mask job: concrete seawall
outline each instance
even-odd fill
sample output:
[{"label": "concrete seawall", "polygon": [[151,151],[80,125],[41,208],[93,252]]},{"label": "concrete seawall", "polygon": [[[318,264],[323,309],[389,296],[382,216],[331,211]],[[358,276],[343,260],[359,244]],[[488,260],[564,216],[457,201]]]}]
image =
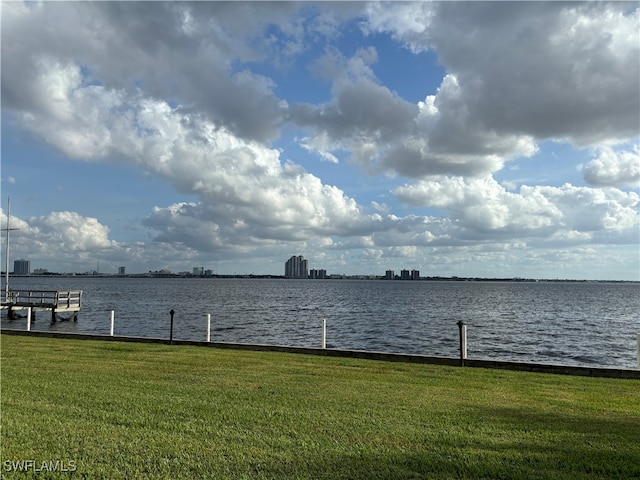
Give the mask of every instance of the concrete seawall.
[{"label": "concrete seawall", "polygon": [[[459,358],[445,357],[435,357],[423,355],[336,349],[330,348],[298,347],[274,345],[221,342],[213,342],[173,339],[172,344],[177,345],[185,345],[205,347],[235,349],[258,351],[269,351],[313,355],[364,359],[384,361],[441,365],[450,366],[460,366],[461,362]],[[557,374],[581,376],[618,378],[640,380],[640,370],[599,367],[591,367],[515,362],[473,359],[465,358],[463,367],[480,368],[487,368]],[[91,334],[65,333],[3,329],[0,333],[4,335],[14,335],[38,337],[124,342],[152,343],[169,345],[171,340],[157,338],[101,335]]]}]

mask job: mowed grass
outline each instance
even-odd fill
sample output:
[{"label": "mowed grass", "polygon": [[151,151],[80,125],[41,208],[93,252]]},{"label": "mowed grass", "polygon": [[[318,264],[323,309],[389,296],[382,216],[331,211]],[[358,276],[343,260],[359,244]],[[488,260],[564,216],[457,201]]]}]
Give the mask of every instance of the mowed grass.
[{"label": "mowed grass", "polygon": [[[3,478],[74,478],[350,479],[493,478],[516,479],[549,479],[640,478],[640,382],[635,381],[397,363],[268,352],[256,352],[197,347],[57,339],[1,335],[1,453]],[[74,472],[9,472],[8,464],[19,460],[75,462]]]}]

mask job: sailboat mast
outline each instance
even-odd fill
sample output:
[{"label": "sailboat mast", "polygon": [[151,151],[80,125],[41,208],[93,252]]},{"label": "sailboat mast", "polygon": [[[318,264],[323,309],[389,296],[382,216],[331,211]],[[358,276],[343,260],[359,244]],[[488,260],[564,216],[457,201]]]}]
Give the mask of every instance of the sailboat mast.
[{"label": "sailboat mast", "polygon": [[10,197],[8,197],[7,202],[7,213],[6,228],[5,261],[5,301],[8,301],[9,295],[9,243],[10,221]]}]

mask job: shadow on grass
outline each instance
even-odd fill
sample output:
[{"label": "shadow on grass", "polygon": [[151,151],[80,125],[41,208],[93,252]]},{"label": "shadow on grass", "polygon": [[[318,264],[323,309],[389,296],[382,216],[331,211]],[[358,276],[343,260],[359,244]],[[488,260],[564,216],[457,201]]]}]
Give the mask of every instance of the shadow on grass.
[{"label": "shadow on grass", "polygon": [[493,455],[502,460],[514,459],[515,471],[528,472],[538,478],[542,475],[549,478],[608,478],[625,479],[640,478],[640,415],[627,415],[602,412],[602,416],[569,414],[532,409],[501,407],[472,407],[467,414],[474,419],[488,418],[497,432],[489,442],[483,442],[470,435],[469,446],[486,455]]},{"label": "shadow on grass", "polygon": [[[459,423],[447,432],[425,432],[424,443],[420,445],[406,445],[401,449],[365,446],[361,451],[357,444],[324,451],[289,463],[275,458],[265,464],[249,466],[249,477],[264,478],[363,479],[439,479],[444,478],[467,479],[497,478],[512,479],[633,479],[640,478],[640,417],[590,418],[515,408],[473,408],[466,412],[469,419],[469,424]],[[483,430],[483,419],[490,419],[491,431]]]}]

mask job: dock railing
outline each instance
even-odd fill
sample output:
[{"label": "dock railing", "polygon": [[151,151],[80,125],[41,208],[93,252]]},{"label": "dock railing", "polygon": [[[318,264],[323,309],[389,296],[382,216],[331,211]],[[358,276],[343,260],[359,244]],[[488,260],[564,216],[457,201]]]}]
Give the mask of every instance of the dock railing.
[{"label": "dock railing", "polygon": [[79,311],[81,306],[82,296],[82,290],[68,291],[46,290],[9,290],[9,295],[5,304],[16,307],[27,307],[53,309],[58,312],[63,311]]}]

